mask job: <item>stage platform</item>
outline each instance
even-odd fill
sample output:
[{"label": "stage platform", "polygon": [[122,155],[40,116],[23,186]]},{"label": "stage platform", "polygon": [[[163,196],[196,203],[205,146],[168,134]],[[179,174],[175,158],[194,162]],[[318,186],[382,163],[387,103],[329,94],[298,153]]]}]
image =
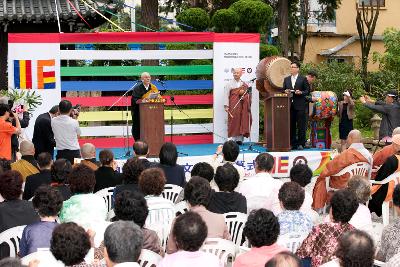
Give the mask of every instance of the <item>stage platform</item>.
[{"label": "stage platform", "polygon": [[[269,152],[274,157],[275,161],[274,168],[272,173],[273,177],[280,178],[289,177],[290,168],[295,164],[299,162],[307,163],[313,171],[314,175],[318,175],[326,164],[331,160],[332,154],[332,150],[308,149],[298,151],[296,150],[288,152]],[[213,154],[215,153],[216,149],[219,144],[202,144],[198,145],[176,145],[179,153],[178,164],[184,166],[187,175],[189,175],[193,165],[199,162],[210,162]],[[246,143],[240,147],[240,154],[237,160],[238,164],[244,167],[247,176],[250,176],[254,174],[254,160],[259,153],[268,152],[265,148],[261,146],[253,144],[251,147],[249,143]],[[127,151],[122,148],[111,148],[118,164],[120,170],[129,156],[125,156]],[[222,156],[217,159],[222,162]],[[150,160],[155,161],[159,160],[155,158]],[[101,149],[97,149],[98,154]],[[132,154],[132,150],[130,150],[131,156]]]}]

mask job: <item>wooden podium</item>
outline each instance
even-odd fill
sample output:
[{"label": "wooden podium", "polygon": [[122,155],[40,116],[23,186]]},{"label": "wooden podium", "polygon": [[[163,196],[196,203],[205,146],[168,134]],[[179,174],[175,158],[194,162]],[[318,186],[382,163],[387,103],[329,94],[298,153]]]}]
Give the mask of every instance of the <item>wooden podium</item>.
[{"label": "wooden podium", "polygon": [[286,93],[271,93],[264,101],[265,106],[264,111],[264,132],[268,150],[271,151],[291,151],[290,140],[290,99]]},{"label": "wooden podium", "polygon": [[149,149],[149,156],[158,157],[160,149],[164,143],[165,130],[164,121],[164,102],[146,102],[138,101],[139,106],[140,118],[140,139],[144,140],[148,143]]}]

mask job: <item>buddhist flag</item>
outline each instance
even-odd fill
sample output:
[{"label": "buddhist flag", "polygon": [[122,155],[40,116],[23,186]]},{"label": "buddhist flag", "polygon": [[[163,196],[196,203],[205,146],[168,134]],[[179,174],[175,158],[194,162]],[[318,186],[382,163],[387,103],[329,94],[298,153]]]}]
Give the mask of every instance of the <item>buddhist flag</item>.
[{"label": "buddhist flag", "polygon": [[14,60],[14,88],[23,89],[31,89],[32,87],[32,75],[31,60]]},{"label": "buddhist flag", "polygon": [[55,84],[56,80],[55,75],[55,61],[54,59],[52,60],[38,60],[37,63],[37,75],[38,89],[54,89],[56,88]]}]

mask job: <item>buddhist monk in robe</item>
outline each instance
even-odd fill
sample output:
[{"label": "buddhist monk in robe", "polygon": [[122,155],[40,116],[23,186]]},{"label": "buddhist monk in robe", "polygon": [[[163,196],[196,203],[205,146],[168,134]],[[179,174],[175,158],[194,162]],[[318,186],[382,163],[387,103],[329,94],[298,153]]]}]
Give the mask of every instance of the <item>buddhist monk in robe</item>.
[{"label": "buddhist monk in robe", "polygon": [[11,169],[20,172],[22,176],[24,183],[25,181],[27,176],[28,176],[39,173],[39,168],[37,163],[35,159],[34,158],[35,151],[33,143],[27,140],[25,140],[21,142],[20,147],[20,152],[22,155],[21,159],[11,164]]},{"label": "buddhist monk in robe", "polygon": [[[381,166],[388,158],[396,153],[400,150],[400,147],[392,142],[392,144],[386,146],[380,150],[376,152],[373,156],[373,170],[377,170],[372,172],[372,179],[375,179],[377,172]],[[392,137],[395,135],[400,134],[400,127],[398,127],[393,130],[393,134]]]},{"label": "buddhist monk in robe", "polygon": [[[400,154],[399,156],[400,148],[400,134],[396,134],[392,136],[392,144],[385,147],[391,147],[391,151],[394,150],[393,154],[388,156],[376,174],[375,180],[380,182],[395,172],[400,171]],[[395,185],[393,181],[389,183],[384,185],[373,185],[371,189],[371,193],[372,197],[369,202],[368,206],[371,212],[375,212],[378,216],[382,216],[382,205],[383,201],[387,201],[391,200],[393,196],[393,192]],[[384,157],[382,155],[379,159]],[[375,166],[375,160],[374,163]]]},{"label": "buddhist monk in robe", "polygon": [[227,83],[224,89],[224,108],[228,115],[228,138],[230,138],[237,142],[240,145],[243,141],[245,136],[249,138],[252,119],[251,114],[251,99],[250,95],[247,90],[249,86],[241,80],[242,72],[242,68],[237,68],[233,70],[233,77],[235,78]]},{"label": "buddhist monk in robe", "polygon": [[328,200],[328,193],[326,187],[326,177],[330,177],[330,187],[337,189],[341,189],[347,187],[347,182],[350,177],[349,174],[347,174],[340,176],[333,176],[342,170],[346,167],[353,164],[361,162],[366,162],[372,165],[372,156],[368,150],[364,148],[363,144],[361,142],[362,137],[360,131],[356,130],[352,130],[349,134],[347,140],[347,144],[349,147],[344,151],[327,164],[325,168],[317,179],[316,183],[313,190],[313,202],[312,207],[316,210],[323,208]]}]

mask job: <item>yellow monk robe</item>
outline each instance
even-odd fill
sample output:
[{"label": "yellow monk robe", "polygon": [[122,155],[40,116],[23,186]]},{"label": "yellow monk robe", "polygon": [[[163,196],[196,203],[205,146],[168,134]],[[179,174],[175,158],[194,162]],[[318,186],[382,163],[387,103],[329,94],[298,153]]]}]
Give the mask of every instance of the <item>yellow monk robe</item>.
[{"label": "yellow monk robe", "polygon": [[37,167],[33,165],[29,162],[23,159],[21,159],[11,164],[11,169],[16,171],[20,172],[23,178],[24,183],[25,181],[27,176],[28,176],[39,173],[39,169]]}]

